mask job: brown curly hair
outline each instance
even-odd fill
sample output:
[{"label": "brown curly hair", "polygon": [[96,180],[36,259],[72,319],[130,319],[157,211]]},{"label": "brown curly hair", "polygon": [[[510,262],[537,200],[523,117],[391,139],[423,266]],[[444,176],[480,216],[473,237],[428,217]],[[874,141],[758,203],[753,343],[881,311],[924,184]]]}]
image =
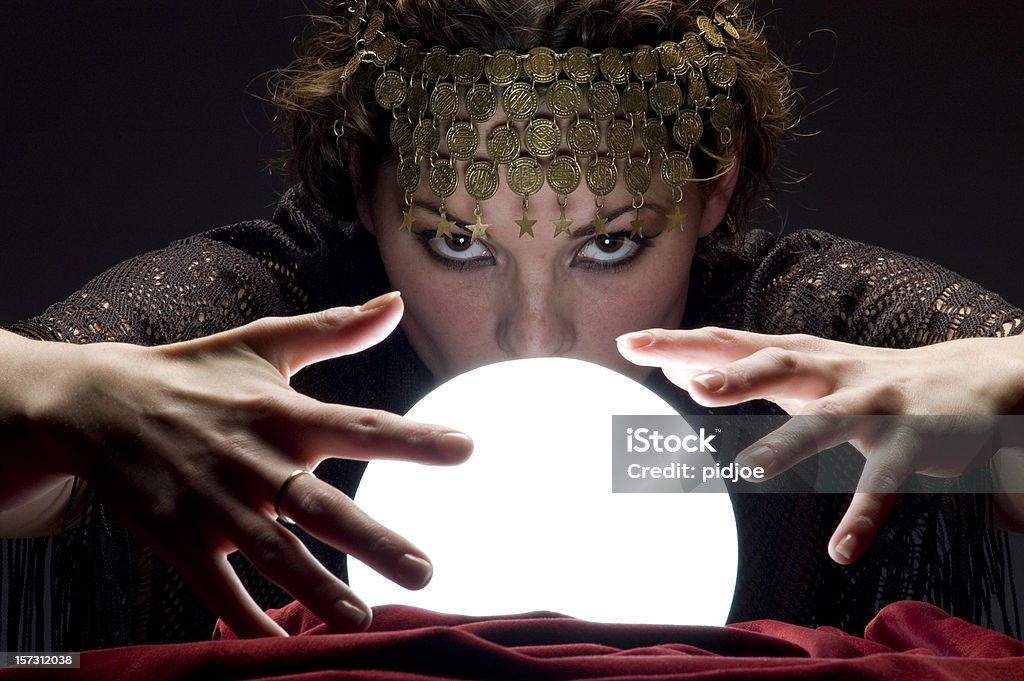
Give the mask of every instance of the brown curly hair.
[{"label": "brown curly hair", "polygon": [[[469,44],[487,53],[505,48],[524,53],[541,44],[561,52],[576,44],[597,52],[609,46],[627,47],[679,39],[685,32],[695,30],[697,15],[711,15],[723,4],[722,0],[419,0],[367,0],[368,10],[380,9],[387,18],[387,27],[405,41],[415,38],[424,45],[442,45],[455,52]],[[356,49],[356,37],[348,31],[347,1],[313,18],[313,30],[300,57],[291,67],[280,70],[272,84],[273,100],[292,143],[288,166],[319,201],[341,216],[353,213],[352,179],[362,187],[374,169],[364,166],[362,178],[349,178],[349,145],[360,145],[363,158],[389,159],[391,150],[387,131],[392,115],[374,101],[372,69],[359,69],[353,77],[344,80],[339,76]],[[737,25],[740,35],[728,48],[740,72],[731,94],[741,113],[734,130],[742,151],[737,185],[725,222],[729,229],[717,229],[716,239],[736,234],[746,221],[754,197],[771,188],[768,176],[780,139],[791,127],[792,94],[789,70],[769,49],[749,5],[739,4]],[[338,132],[343,133],[344,144],[339,143]],[[343,118],[344,131],[337,127]]]}]

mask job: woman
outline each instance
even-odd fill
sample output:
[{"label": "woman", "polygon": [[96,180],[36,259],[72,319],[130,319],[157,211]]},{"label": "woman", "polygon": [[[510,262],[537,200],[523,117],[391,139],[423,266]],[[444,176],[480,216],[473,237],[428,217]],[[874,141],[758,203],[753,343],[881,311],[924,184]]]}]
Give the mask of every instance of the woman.
[{"label": "woman", "polygon": [[[743,229],[747,201],[762,185],[778,136],[789,126],[787,76],[748,19],[723,3],[693,8],[652,0],[631,3],[485,4],[452,15],[430,3],[345,3],[323,18],[306,60],[287,76],[279,101],[291,115],[295,170],[303,182],[283,199],[273,222],[253,221],[222,228],[120,265],[65,302],[1,335],[0,358],[13,376],[0,394],[0,420],[14,443],[2,496],[7,537],[61,532],[52,540],[14,541],[4,546],[12,592],[32,593],[53,557],[53,622],[29,599],[10,616],[54,632],[53,647],[71,648],[204,636],[215,613],[244,635],[281,633],[260,610],[288,600],[270,579],[339,629],[366,628],[370,613],[334,574],[343,568],[338,553],[308,539],[309,552],[274,518],[287,515],[311,536],[359,558],[412,589],[427,583],[432,568],[422,551],[363,516],[334,486],[353,494],[362,468],[349,459],[389,456],[427,463],[458,463],[471,451],[465,436],[395,418],[435,382],[491,360],[553,354],[596,360],[649,383],[680,405],[718,407],[766,397],[793,413],[1012,413],[1020,403],[1017,339],[954,339],[1018,333],[1021,312],[934,266],[812,232],[779,241]],[[998,535],[988,528],[988,502],[963,495],[932,499],[869,493],[856,497],[845,517],[843,498],[738,496],[743,562],[733,619],[773,618],[859,627],[886,600],[918,596],[976,617],[999,583]],[[925,464],[896,451],[867,459],[893,483]],[[931,389],[935,381],[954,381],[982,397],[967,407]],[[951,361],[967,352],[986,360],[968,372]],[[876,273],[900,279],[899,287],[868,286]],[[1008,497],[995,507],[1009,523],[1018,516]],[[317,470],[319,479],[297,472],[337,454]],[[41,340],[116,341],[70,346]],[[953,584],[944,570],[970,564]],[[225,559],[236,547],[253,565]],[[783,571],[781,557],[796,555],[797,566]],[[911,295],[929,286],[936,297]]]}]

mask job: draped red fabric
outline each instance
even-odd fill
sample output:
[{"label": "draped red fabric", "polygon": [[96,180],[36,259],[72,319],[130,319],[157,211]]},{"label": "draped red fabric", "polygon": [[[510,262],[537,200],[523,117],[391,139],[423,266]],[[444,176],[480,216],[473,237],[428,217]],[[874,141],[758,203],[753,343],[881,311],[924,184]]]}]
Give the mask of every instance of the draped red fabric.
[{"label": "draped red fabric", "polygon": [[150,681],[292,679],[307,681],[362,679],[436,681],[444,679],[618,680],[819,679],[935,679],[955,681],[978,679],[1024,679],[1024,643],[955,618],[926,603],[902,601],[883,608],[860,638],[829,627],[813,629],[767,620],[718,627],[598,624],[546,613],[483,618],[444,614],[403,606],[377,607],[371,631],[358,634],[334,634],[298,602],[270,614],[293,636],[287,639],[237,640],[229,629],[220,624],[214,634],[219,640],[198,643],[128,647],[84,652],[79,670],[38,672],[10,669],[0,671],[0,678],[139,679]]}]

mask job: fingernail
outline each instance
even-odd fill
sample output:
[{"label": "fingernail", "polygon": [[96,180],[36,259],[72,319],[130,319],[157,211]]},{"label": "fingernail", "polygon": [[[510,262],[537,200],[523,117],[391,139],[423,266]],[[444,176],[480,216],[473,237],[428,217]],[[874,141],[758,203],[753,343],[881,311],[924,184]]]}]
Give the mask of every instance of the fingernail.
[{"label": "fingernail", "polygon": [[362,630],[369,624],[368,620],[372,618],[371,613],[367,610],[352,603],[346,600],[339,600],[336,605],[336,610],[340,617],[349,622],[353,625],[353,629]]},{"label": "fingernail", "polygon": [[439,444],[439,448],[443,454],[455,458],[463,458],[470,455],[473,450],[474,444],[471,438],[466,434],[459,432],[450,432],[443,435],[440,439]]},{"label": "fingernail", "polygon": [[615,339],[617,343],[631,349],[639,349],[647,346],[654,342],[654,336],[649,332],[632,332],[620,336]]},{"label": "fingernail", "polygon": [[426,586],[432,577],[433,572],[433,568],[430,562],[412,554],[405,554],[398,560],[396,571],[397,575],[401,580],[405,586],[416,589]]},{"label": "fingernail", "polygon": [[842,540],[835,546],[835,552],[847,560],[851,560],[857,544],[857,537],[851,533],[844,536]]},{"label": "fingernail", "polygon": [[735,463],[740,466],[753,467],[762,467],[767,475],[771,466],[774,462],[775,457],[771,449],[762,445],[748,452],[742,453],[736,458]]},{"label": "fingernail", "polygon": [[377,311],[385,307],[401,295],[399,291],[393,291],[377,297],[361,305],[357,306],[357,311],[364,313]]},{"label": "fingernail", "polygon": [[691,380],[699,384],[708,392],[716,392],[725,386],[726,381],[723,373],[716,371],[712,371],[694,375]]}]

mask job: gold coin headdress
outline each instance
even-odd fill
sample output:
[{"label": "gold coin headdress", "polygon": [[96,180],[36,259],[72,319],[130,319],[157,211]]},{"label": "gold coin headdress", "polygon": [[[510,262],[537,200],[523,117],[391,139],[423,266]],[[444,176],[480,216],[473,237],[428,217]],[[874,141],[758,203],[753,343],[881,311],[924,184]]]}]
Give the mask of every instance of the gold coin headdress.
[{"label": "gold coin headdress", "polygon": [[[380,71],[373,90],[378,105],[391,112],[390,138],[399,155],[396,178],[406,201],[402,228],[411,231],[413,223],[411,197],[424,177],[440,204],[436,237],[452,236],[445,203],[461,183],[476,204],[471,234],[473,241],[488,234],[480,203],[492,198],[499,187],[499,166],[505,166],[508,186],[523,199],[519,234],[533,236],[534,220],[529,219],[529,198],[547,184],[557,195],[561,215],[554,221],[555,235],[571,232],[565,213],[566,197],[583,183],[595,195],[594,233],[607,235],[606,220],[601,213],[604,201],[622,176],[635,208],[632,235],[643,233],[640,211],[658,165],[660,180],[671,189],[674,209],[668,216],[668,230],[683,228],[683,187],[690,181],[712,179],[695,177],[691,152],[696,146],[718,161],[717,177],[731,166],[732,158],[700,147],[707,122],[717,131],[720,148],[728,148],[738,112],[730,94],[739,74],[736,63],[728,51],[728,40],[739,38],[734,7],[696,18],[696,31],[657,46],[639,45],[627,51],[612,47],[597,53],[575,46],[560,54],[547,47],[537,47],[524,54],[502,49],[490,54],[469,46],[454,54],[443,46],[423,47],[415,38],[404,42],[385,27],[385,15],[378,10],[368,13],[365,0],[357,0],[347,8],[349,35],[357,36],[355,52],[341,72],[344,81],[368,64]],[[497,113],[499,102],[505,118],[482,139],[481,126]]]}]

